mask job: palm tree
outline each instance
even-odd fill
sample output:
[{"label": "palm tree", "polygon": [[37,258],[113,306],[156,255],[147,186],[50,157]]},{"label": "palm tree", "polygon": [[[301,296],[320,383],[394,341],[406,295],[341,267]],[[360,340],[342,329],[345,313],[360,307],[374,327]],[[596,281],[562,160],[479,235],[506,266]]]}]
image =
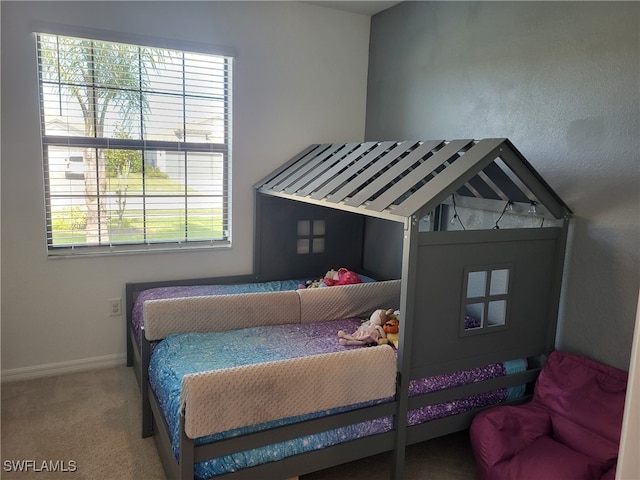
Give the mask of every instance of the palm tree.
[{"label": "palm tree", "polygon": [[[59,85],[62,95],[78,103],[84,122],[84,135],[87,139],[104,138],[107,118],[116,112],[120,126],[127,132],[136,123],[143,124],[140,120],[148,110],[148,103],[145,94],[149,81],[149,72],[156,69],[156,65],[166,52],[155,49],[108,42],[51,35],[39,35],[43,81]],[[87,140],[84,155],[87,165],[85,185],[87,213],[86,232],[86,242],[103,244],[109,242],[108,221],[104,199],[107,189],[104,148],[89,147],[91,143]]]}]

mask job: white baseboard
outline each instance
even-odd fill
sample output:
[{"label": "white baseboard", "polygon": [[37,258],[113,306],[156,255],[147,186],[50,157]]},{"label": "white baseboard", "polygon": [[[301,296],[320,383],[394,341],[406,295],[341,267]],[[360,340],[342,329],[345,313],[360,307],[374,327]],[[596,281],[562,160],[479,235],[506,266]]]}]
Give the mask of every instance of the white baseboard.
[{"label": "white baseboard", "polygon": [[59,375],[122,365],[126,362],[126,354],[113,354],[113,355],[77,360],[25,367],[1,371],[1,383],[23,380],[39,378]]}]

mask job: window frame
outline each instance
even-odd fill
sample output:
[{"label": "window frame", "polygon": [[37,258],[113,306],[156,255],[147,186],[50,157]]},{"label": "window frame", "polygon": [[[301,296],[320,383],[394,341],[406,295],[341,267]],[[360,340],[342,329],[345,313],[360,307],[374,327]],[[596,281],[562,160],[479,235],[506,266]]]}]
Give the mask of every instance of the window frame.
[{"label": "window frame", "polygon": [[[510,310],[512,302],[513,279],[514,271],[514,265],[510,263],[502,263],[468,267],[463,268],[463,282],[461,296],[461,311],[459,323],[460,328],[458,333],[461,337],[473,335],[493,333],[503,331],[509,327]],[[467,309],[469,305],[477,305],[483,306],[482,318],[478,319],[480,322],[480,326],[471,328],[465,328],[465,320],[468,313]],[[473,296],[469,296],[470,275],[484,272],[485,276],[483,290],[480,294]],[[505,285],[505,292],[491,293],[492,278],[495,272],[500,272],[505,270],[508,276]],[[504,302],[503,323],[491,323],[489,317],[489,313],[492,303]]]},{"label": "window frame", "polygon": [[[132,35],[122,35],[115,32],[106,32],[89,29],[64,28],[35,25],[34,34],[38,82],[39,109],[41,120],[41,142],[43,157],[43,173],[45,201],[46,240],[48,257],[53,258],[83,255],[82,256],[210,249],[231,246],[232,237],[231,186],[232,156],[232,116],[233,62],[236,52],[230,48]],[[188,54],[202,54],[220,57],[223,62],[224,77],[223,106],[223,143],[210,143],[179,140],[175,141],[117,138],[105,136],[101,137],[71,136],[47,134],[45,127],[45,113],[43,91],[44,79],[41,71],[39,35],[81,38],[98,42],[111,42],[181,52]],[[185,240],[149,240],[146,236],[142,241],[117,242],[106,244],[53,244],[53,226],[51,180],[48,151],[50,147],[95,149],[132,150],[138,151],[144,158],[145,152],[160,151],[186,154],[183,161],[186,169],[188,153],[221,154],[222,178],[220,183],[222,204],[222,239],[188,240],[185,233]],[[186,99],[187,93],[183,90],[180,97]],[[185,192],[185,200],[191,197]],[[141,197],[149,198],[144,192]]]}]

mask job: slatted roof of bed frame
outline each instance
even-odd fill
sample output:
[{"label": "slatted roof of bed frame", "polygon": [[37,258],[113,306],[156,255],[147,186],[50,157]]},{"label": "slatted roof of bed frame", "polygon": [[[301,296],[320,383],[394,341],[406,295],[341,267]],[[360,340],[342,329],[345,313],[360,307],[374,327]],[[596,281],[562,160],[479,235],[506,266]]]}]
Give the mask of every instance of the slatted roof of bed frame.
[{"label": "slatted roof of bed frame", "polygon": [[403,222],[409,217],[428,213],[454,193],[460,196],[507,202],[541,205],[558,220],[572,212],[507,138],[464,140],[397,141],[311,145],[255,186],[260,193]]}]

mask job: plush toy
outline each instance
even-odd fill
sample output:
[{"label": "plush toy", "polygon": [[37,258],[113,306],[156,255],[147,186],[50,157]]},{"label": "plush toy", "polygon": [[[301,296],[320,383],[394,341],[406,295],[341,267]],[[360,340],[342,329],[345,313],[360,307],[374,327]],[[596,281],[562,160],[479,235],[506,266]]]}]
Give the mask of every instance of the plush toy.
[{"label": "plush toy", "polygon": [[344,285],[362,283],[361,278],[355,273],[345,268],[341,268],[337,271],[332,269],[328,271],[322,279],[314,280],[309,280],[304,284],[299,284],[297,289],[315,288],[328,287],[326,286]]},{"label": "plush toy", "polygon": [[395,318],[392,316],[383,326],[383,330],[388,334],[392,334],[400,332],[399,331],[399,320]]},{"label": "plush toy", "polygon": [[356,273],[349,270],[345,268],[341,268],[337,271],[331,270],[324,276],[323,282],[328,286],[353,284],[362,283],[362,281]]},{"label": "plush toy", "polygon": [[359,326],[357,330],[352,334],[348,334],[341,330],[338,332],[339,342],[342,345],[370,345],[383,344],[387,343],[386,334],[383,327],[390,318],[393,313],[393,309],[385,310],[380,309],[373,312],[369,319]]},{"label": "plush toy", "polygon": [[307,280],[304,284],[300,284],[298,285],[298,289],[317,288],[322,287],[326,287],[326,285],[322,282],[321,278],[316,280]]},{"label": "plush toy", "polygon": [[397,350],[399,342],[399,322],[400,312],[396,310],[390,317],[388,321],[384,324],[383,329],[385,331],[387,342],[393,344]]}]

